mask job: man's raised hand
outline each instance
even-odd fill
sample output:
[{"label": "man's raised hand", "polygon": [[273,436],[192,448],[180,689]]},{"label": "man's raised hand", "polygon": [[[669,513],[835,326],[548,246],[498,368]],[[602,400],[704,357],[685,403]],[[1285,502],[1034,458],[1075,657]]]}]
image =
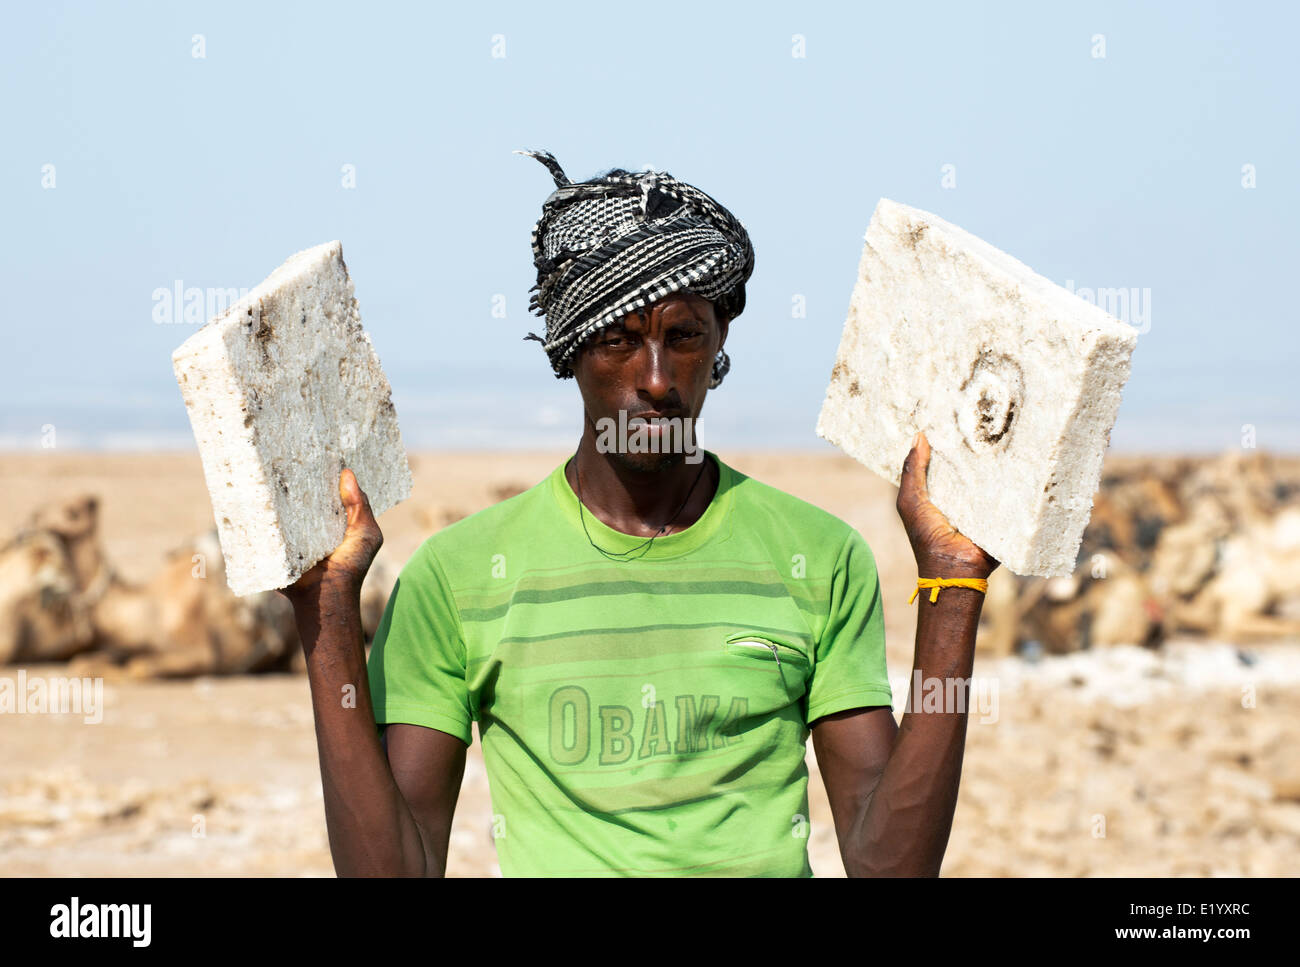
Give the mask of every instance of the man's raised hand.
[{"label": "man's raised hand", "polygon": [[374,517],[368,498],[360,487],[353,472],[347,467],[340,472],[339,491],[347,516],[347,527],[343,540],[331,554],[303,574],[298,581],[279,592],[295,603],[304,596],[326,587],[358,592],[373,560],[383,542],[383,535]]},{"label": "man's raised hand", "polygon": [[1000,563],[951,525],[944,514],[930,501],[926,480],[931,450],[923,432],[917,434],[917,440],[905,459],[897,502],[897,509],[906,531],[919,567],[923,571],[939,569],[936,573],[922,573],[921,577],[987,577]]}]

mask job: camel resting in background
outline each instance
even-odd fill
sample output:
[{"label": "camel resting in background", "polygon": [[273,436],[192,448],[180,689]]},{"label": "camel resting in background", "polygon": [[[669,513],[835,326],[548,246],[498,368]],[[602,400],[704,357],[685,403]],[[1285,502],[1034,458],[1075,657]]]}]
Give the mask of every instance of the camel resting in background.
[{"label": "camel resting in background", "polygon": [[[237,598],[228,588],[215,528],[172,550],[155,576],[142,585],[127,582],[111,568],[98,535],[98,498],[84,494],[41,507],[14,537],[0,546],[0,665],[75,660],[71,673],[90,676],[122,674],[144,678],[302,670],[304,662],[289,602],[275,590]],[[378,557],[362,590],[362,619],[367,642],[373,637],[397,575],[391,561]]]}]

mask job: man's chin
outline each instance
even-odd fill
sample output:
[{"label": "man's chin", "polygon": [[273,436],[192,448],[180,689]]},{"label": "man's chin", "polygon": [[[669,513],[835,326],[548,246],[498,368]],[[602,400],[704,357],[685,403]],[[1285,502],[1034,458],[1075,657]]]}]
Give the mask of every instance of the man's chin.
[{"label": "man's chin", "polygon": [[671,469],[678,464],[685,462],[686,453],[627,453],[614,451],[610,455],[617,465],[629,471],[639,473],[657,473]]}]

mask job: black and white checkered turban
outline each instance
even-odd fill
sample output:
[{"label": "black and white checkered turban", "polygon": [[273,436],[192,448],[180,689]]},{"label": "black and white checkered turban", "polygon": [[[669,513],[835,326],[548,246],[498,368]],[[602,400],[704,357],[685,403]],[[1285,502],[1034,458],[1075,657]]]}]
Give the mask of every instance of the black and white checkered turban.
[{"label": "black and white checkered turban", "polygon": [[[664,172],[615,169],[588,182],[573,183],[548,151],[515,151],[536,158],[549,169],[558,187],[546,200],[531,237],[538,282],[532,287],[529,311],[546,317],[546,339],[531,333],[526,338],[541,342],[557,378],[572,378],[571,360],[588,339],[626,315],[677,291],[691,292],[713,302],[720,321],[740,314],[745,304],[744,285],[754,269],[753,247],[742,223],[710,196]],[[719,349],[709,388],[718,386],[731,366],[727,354]]]}]

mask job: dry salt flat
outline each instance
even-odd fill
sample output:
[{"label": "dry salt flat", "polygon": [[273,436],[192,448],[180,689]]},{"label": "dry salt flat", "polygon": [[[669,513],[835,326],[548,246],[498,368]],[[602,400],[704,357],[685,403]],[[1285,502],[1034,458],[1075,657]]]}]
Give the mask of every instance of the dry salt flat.
[{"label": "dry salt flat", "polygon": [[[1291,740],[1300,726],[1300,643],[1254,647],[1178,642],[1162,655],[1126,647],[1030,661],[1018,658],[976,662],[975,678],[997,683],[996,716],[972,712],[960,798],[943,874],[957,876],[1123,876],[1294,875],[1300,871],[1300,759]],[[2,724],[9,753],[0,765],[0,869],[7,875],[222,875],[331,876],[307,683],[301,676],[279,675],[173,682],[106,682],[104,723],[84,728],[74,716],[10,715]],[[497,876],[488,786],[477,740],[471,748],[451,839],[449,876]],[[843,876],[831,818],[810,745],[810,857],[817,876]],[[35,666],[28,674],[57,674],[61,666]]]}]

